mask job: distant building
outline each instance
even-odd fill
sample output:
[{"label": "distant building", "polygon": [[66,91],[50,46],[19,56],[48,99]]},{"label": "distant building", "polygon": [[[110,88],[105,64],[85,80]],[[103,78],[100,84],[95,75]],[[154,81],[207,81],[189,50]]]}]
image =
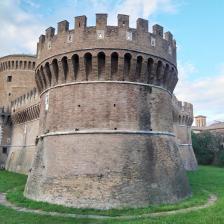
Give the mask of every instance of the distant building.
[{"label": "distant building", "polygon": [[215,121],[211,124],[207,126],[206,123],[206,116],[200,115],[195,117],[195,122],[196,126],[192,126],[192,128],[193,132],[198,133],[200,133],[204,131],[209,131],[215,133],[224,133],[224,122],[219,121]]},{"label": "distant building", "polygon": [[195,117],[195,122],[197,127],[205,127],[206,125],[206,116],[200,115],[199,115]]}]

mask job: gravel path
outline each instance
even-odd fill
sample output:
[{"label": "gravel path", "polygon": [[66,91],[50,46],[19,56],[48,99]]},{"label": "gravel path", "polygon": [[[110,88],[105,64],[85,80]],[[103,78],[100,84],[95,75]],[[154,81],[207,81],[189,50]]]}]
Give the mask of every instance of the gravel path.
[{"label": "gravel path", "polygon": [[39,210],[32,209],[19,207],[6,200],[6,194],[4,193],[0,193],[0,205],[2,205],[12,209],[19,212],[31,213],[40,215],[44,215],[60,217],[71,218],[80,218],[101,219],[114,219],[123,220],[143,218],[155,217],[171,215],[178,214],[186,213],[203,209],[207,208],[215,204],[217,200],[217,199],[216,195],[211,194],[208,199],[208,200],[205,204],[197,206],[186,208],[170,211],[159,212],[142,214],[140,215],[133,215],[127,216],[129,215],[115,216],[117,217],[98,215],[91,215],[73,214],[54,212],[50,212]]}]

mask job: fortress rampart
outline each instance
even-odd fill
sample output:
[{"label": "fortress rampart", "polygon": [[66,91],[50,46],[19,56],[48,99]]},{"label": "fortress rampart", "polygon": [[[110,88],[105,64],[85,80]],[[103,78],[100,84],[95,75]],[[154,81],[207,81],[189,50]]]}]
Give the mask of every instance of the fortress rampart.
[{"label": "fortress rampart", "polygon": [[129,17],[125,15],[118,15],[118,27],[107,26],[107,14],[97,14],[95,27],[86,27],[86,16],[75,17],[75,30],[69,30],[67,21],[59,22],[58,27],[58,34],[55,36],[55,29],[50,27],[46,31],[46,35],[41,35],[39,40],[35,79],[40,95],[40,125],[37,149],[24,193],[29,198],[76,207],[100,208],[139,207],[150,204],[167,203],[178,201],[190,195],[190,190],[173,131],[173,116],[172,93],[178,80],[176,65],[176,46],[169,31],[163,39],[163,28],[158,25],[153,26],[153,33],[148,33],[148,21],[138,18],[136,29],[129,28]]},{"label": "fortress rampart", "polygon": [[22,96],[18,98],[11,102],[11,117],[13,124],[18,124],[33,120],[35,119],[39,119],[39,114],[40,110],[39,99],[38,93],[36,88],[33,88],[33,89]]},{"label": "fortress rampart", "polygon": [[0,107],[0,169],[4,167],[5,167],[5,163],[7,159],[8,155],[8,151],[9,152],[7,147],[10,143],[11,141],[10,137],[11,133],[11,128],[10,123],[11,125],[10,115],[10,111],[7,109],[9,108]]},{"label": "fortress rampart", "polygon": [[13,127],[11,139],[11,143],[9,149],[9,154],[6,163],[6,169],[10,171],[27,174],[30,170],[31,166],[34,156],[36,145],[35,146],[36,139],[38,135],[39,129],[39,114],[40,110],[39,103],[39,95],[35,87],[33,89],[11,102],[11,119]]},{"label": "fortress rampart", "polygon": [[197,169],[197,160],[196,160],[192,146],[191,133],[191,128],[193,121],[194,118],[193,113],[193,105],[189,103],[180,101],[178,101],[176,97],[173,95],[172,99],[173,107],[173,111],[174,131],[176,135],[177,141],[179,145],[180,153],[182,159],[186,170],[193,170]]}]

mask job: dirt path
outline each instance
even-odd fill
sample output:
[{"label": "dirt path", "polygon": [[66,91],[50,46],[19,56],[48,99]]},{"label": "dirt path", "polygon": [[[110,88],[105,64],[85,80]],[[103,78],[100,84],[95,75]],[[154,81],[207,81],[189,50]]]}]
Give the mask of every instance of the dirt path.
[{"label": "dirt path", "polygon": [[6,198],[6,194],[2,193],[0,193],[0,205],[2,205],[12,209],[19,212],[32,213],[40,215],[44,215],[60,217],[71,218],[81,218],[102,219],[117,219],[121,220],[125,219],[126,220],[142,218],[156,217],[163,216],[178,214],[186,213],[203,209],[207,208],[215,204],[217,200],[217,196],[216,196],[212,194],[209,196],[208,200],[205,204],[197,206],[186,208],[170,211],[159,212],[142,214],[140,215],[133,215],[127,216],[129,215],[115,216],[117,217],[98,215],[92,215],[72,214],[65,213],[51,212],[47,212],[45,211],[32,209],[19,207],[9,202]]}]

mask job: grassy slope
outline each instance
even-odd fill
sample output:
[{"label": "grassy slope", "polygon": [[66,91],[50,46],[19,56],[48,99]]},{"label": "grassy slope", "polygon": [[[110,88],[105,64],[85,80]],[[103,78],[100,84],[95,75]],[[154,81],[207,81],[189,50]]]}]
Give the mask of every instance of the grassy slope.
[{"label": "grassy slope", "polygon": [[112,209],[104,211],[100,210],[88,209],[78,209],[66,207],[58,205],[54,205],[43,202],[38,202],[31,200],[28,199],[23,196],[24,186],[20,186],[16,188],[11,190],[7,195],[7,199],[18,206],[23,207],[25,207],[35,209],[40,209],[46,211],[51,211],[63,213],[89,214],[106,215],[112,216],[127,215],[138,215],[147,213],[152,212],[166,211],[189,207],[201,204],[206,203],[208,198],[209,193],[205,191],[201,191],[201,189],[197,187],[194,188],[194,197],[192,197],[179,203],[173,205],[151,206],[143,208],[133,209],[128,208],[124,209]]},{"label": "grassy slope", "polygon": [[[180,223],[183,224],[187,223],[192,224],[196,223],[203,224],[218,224],[224,223],[224,169],[212,167],[201,167],[197,172],[190,172],[189,175],[190,181],[194,194],[193,198],[177,205],[171,206],[150,207],[145,209],[140,209],[136,210],[128,209],[121,211],[117,210],[113,210],[106,213],[114,215],[125,214],[140,214],[146,211],[151,211],[170,210],[174,208],[188,207],[190,205],[200,203],[205,200],[206,195],[203,190],[215,193],[219,198],[219,199],[216,205],[210,208],[188,214],[177,215],[150,219],[130,221],[125,221],[121,222],[113,220],[109,221],[83,220],[79,220],[41,216],[29,214],[19,213],[3,207],[0,207],[0,224],[8,223],[10,224],[19,223],[27,224],[36,223],[49,223],[47,224],[56,223],[93,223],[130,223],[141,224],[145,223],[176,224]],[[8,196],[11,200],[16,201],[26,206],[38,208],[42,207],[46,210],[51,210],[55,211],[59,210],[63,212],[80,212],[80,210],[76,210],[59,206],[50,205],[41,203],[31,202],[23,198],[21,193],[22,187],[19,187],[20,191],[12,191]],[[0,191],[4,192],[8,189],[12,188],[16,186],[24,185],[26,178],[25,176],[4,172],[0,172]],[[102,213],[102,212],[90,210],[83,210],[82,213]]]}]

